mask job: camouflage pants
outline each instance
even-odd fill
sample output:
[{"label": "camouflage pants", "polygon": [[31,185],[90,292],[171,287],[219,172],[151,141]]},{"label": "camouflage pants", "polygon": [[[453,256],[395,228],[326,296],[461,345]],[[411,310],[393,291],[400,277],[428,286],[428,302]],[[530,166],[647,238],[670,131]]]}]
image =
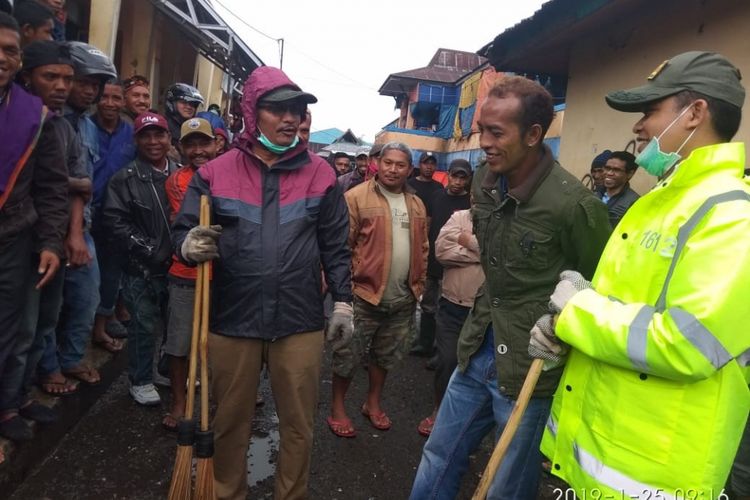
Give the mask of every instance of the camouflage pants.
[{"label": "camouflage pants", "polygon": [[332,364],[334,374],[346,378],[351,378],[360,359],[369,351],[369,362],[389,371],[404,355],[408,351],[416,300],[410,295],[387,304],[382,303],[375,306],[355,296],[353,305],[354,313],[354,335],[351,343],[334,351]]}]

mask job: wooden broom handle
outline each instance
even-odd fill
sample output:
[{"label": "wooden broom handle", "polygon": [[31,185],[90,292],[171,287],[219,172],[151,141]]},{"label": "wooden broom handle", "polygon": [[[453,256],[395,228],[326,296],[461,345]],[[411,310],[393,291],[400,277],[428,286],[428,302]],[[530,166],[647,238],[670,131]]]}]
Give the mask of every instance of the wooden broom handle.
[{"label": "wooden broom handle", "polygon": [[471,500],[485,500],[492,481],[504,458],[510,444],[519,426],[541,373],[544,365],[544,359],[534,359],[527,374],[519,395],[506,425],[496,445],[479,483]]},{"label": "wooden broom handle", "polygon": [[[187,399],[185,413],[185,418],[192,418],[194,412],[195,394],[195,383],[197,372],[197,364],[201,322],[203,277],[201,272],[202,264],[199,264],[195,285],[193,314],[188,376],[187,395]],[[200,202],[199,225],[205,225],[203,204],[208,201],[206,196],[201,196]]]},{"label": "wooden broom handle", "polygon": [[[201,378],[201,418],[200,427],[202,431],[207,431],[209,424],[208,363],[208,358],[207,354],[208,350],[209,309],[210,301],[210,282],[209,278],[210,262],[204,262],[200,264],[199,273],[202,279],[201,298],[200,344]],[[201,225],[210,226],[210,209],[207,195],[201,195]]]}]

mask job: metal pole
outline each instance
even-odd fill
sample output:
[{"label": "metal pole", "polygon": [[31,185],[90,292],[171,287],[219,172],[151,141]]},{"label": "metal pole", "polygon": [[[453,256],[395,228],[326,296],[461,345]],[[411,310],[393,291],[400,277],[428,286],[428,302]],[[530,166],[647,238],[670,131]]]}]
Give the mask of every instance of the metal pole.
[{"label": "metal pole", "polygon": [[280,69],[283,69],[283,65],[284,47],[284,38],[281,38],[278,40],[280,44]]}]

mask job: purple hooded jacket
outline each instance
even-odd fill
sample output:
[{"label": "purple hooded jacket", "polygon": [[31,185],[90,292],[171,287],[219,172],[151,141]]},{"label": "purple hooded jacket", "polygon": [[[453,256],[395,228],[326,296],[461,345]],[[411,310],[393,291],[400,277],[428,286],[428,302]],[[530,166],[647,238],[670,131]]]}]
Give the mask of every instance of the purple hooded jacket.
[{"label": "purple hooded jacket", "polygon": [[259,98],[271,90],[284,86],[298,87],[278,68],[260,67],[251,74],[244,86],[242,109],[246,127],[235,148],[203,166],[192,179],[173,227],[173,244],[178,255],[187,232],[198,224],[200,195],[210,195],[212,224],[222,224],[223,230],[218,244],[220,257],[214,262],[211,331],[225,336],[267,339],[274,339],[292,334],[323,329],[324,324],[321,263],[334,301],[351,301],[350,251],[347,244],[348,230],[348,210],[334,172],[324,160],[308,153],[304,140],[287,152],[270,168],[251,152],[253,147],[261,147],[256,136],[256,105]]}]

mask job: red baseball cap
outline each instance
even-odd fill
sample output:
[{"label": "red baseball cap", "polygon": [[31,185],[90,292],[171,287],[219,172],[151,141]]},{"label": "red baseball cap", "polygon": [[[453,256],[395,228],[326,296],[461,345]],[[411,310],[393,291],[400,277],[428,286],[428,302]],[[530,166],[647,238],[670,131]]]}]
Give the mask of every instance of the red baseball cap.
[{"label": "red baseball cap", "polygon": [[142,130],[148,127],[156,127],[164,130],[168,132],[169,130],[167,120],[162,116],[156,113],[150,112],[144,112],[137,116],[134,121],[134,133],[137,134]]}]

